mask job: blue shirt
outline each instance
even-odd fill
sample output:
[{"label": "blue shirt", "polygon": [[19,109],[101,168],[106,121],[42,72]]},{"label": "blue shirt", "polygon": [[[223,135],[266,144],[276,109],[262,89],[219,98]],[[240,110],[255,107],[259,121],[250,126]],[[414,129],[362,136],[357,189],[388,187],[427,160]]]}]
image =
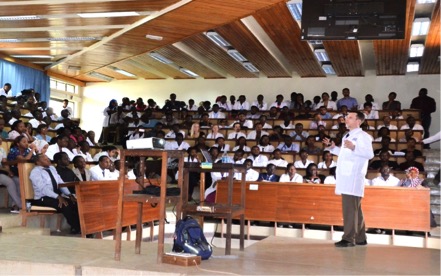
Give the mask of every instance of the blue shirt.
[{"label": "blue shirt", "polygon": [[340,111],[341,106],[346,105],[349,110],[355,107],[356,109],[358,106],[358,104],[356,99],[351,97],[347,97],[349,98],[341,98],[341,99],[337,101],[337,107]]},{"label": "blue shirt", "polygon": [[[45,196],[53,198],[57,198],[58,194],[53,191],[52,181],[49,174],[44,167],[40,166],[35,166],[32,170],[29,177],[32,183],[34,191],[34,199],[36,200],[40,199]],[[54,167],[50,166],[49,168],[57,183],[60,184],[64,183]],[[62,193],[66,195],[70,195],[68,188],[64,187],[58,188]]]}]

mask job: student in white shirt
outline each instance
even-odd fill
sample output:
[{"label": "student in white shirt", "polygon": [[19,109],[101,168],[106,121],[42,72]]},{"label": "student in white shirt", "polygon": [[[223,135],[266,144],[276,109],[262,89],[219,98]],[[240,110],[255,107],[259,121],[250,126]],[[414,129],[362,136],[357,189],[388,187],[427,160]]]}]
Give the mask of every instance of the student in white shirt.
[{"label": "student in white shirt", "polygon": [[206,139],[217,139],[219,137],[223,137],[225,136],[221,133],[219,133],[219,125],[215,124],[214,123],[211,127],[211,131],[208,135],[207,133]]},{"label": "student in white shirt", "polygon": [[373,186],[388,186],[392,187],[399,186],[400,181],[401,180],[396,177],[390,174],[390,167],[386,165],[383,165],[380,169],[380,173],[381,175],[377,177],[372,179],[371,184]]},{"label": "student in white shirt", "polygon": [[303,183],[303,178],[301,175],[296,172],[296,169],[293,163],[288,163],[287,166],[286,173],[281,175],[279,181],[280,182],[288,182]]},{"label": "student in white shirt", "polygon": [[334,161],[331,153],[329,152],[331,151],[324,150],[322,156],[322,163],[321,161],[318,165],[318,169],[329,169],[336,166],[337,165],[335,161]]},{"label": "student in white shirt", "polygon": [[241,137],[246,137],[245,133],[241,132],[241,127],[240,123],[236,122],[235,122],[232,127],[233,127],[233,132],[230,132],[228,136],[228,140],[236,140],[240,138]]},{"label": "student in white shirt", "polygon": [[256,106],[261,111],[266,111],[268,108],[267,104],[268,103],[264,102],[264,96],[260,94],[259,94],[256,101],[253,101],[252,106]]},{"label": "student in white shirt", "polygon": [[245,95],[240,95],[238,99],[238,101],[236,101],[232,108],[232,110],[250,110],[250,106],[246,99]]},{"label": "student in white shirt", "polygon": [[251,148],[251,154],[247,158],[253,160],[253,167],[266,167],[268,162],[268,158],[265,156],[260,154],[260,150],[258,146],[256,145]]},{"label": "student in white shirt", "polygon": [[214,104],[212,107],[212,111],[208,113],[210,119],[224,119],[226,118],[225,113],[221,112],[218,104]]},{"label": "student in white shirt", "polygon": [[276,96],[276,101],[271,104],[270,107],[271,109],[271,107],[275,107],[279,110],[281,110],[283,107],[288,106],[287,102],[283,101],[284,99],[283,95],[280,94]]},{"label": "student in white shirt", "polygon": [[109,157],[107,156],[100,156],[98,165],[96,165],[90,168],[91,177],[91,181],[106,180],[111,180],[111,177],[109,169],[111,161]]},{"label": "student in white shirt", "polygon": [[297,168],[301,168],[305,169],[307,168],[309,164],[313,163],[314,162],[308,159],[308,154],[306,150],[302,149],[299,154],[300,158],[301,159],[294,162],[294,166]]},{"label": "student in white shirt", "polygon": [[281,153],[280,149],[275,149],[273,152],[272,156],[273,158],[268,161],[268,164],[273,164],[277,167],[287,167],[288,163],[286,160],[281,157]]}]

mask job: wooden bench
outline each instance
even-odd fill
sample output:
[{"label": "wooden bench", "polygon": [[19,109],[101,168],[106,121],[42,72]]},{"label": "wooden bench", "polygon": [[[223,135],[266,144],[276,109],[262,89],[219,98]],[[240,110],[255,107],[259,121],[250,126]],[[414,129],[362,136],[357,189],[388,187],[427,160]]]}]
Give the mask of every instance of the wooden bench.
[{"label": "wooden bench", "polygon": [[[343,226],[341,203],[341,197],[334,194],[335,185],[330,185],[269,182],[246,182],[245,220],[251,220],[276,222],[310,224],[330,225],[333,232],[333,226]],[[430,189],[415,189],[399,187],[382,187],[368,186],[365,190],[365,195],[362,202],[363,212],[367,227],[371,228],[392,229],[394,234],[395,230],[423,231],[427,234],[430,230]],[[216,203],[225,203],[227,194],[227,184],[224,180],[217,183]],[[239,182],[234,182],[233,203],[239,203],[240,187]]]},{"label": "wooden bench", "polygon": [[61,213],[57,213],[56,209],[50,207],[34,206],[33,204],[28,212],[27,207],[27,202],[34,199],[34,192],[33,188],[32,183],[29,177],[31,170],[36,166],[32,163],[26,163],[20,162],[18,164],[18,168],[20,183],[20,192],[22,207],[22,209],[20,213],[22,217],[22,226],[27,226],[28,217],[36,216],[40,216],[40,227],[45,228],[45,220],[47,216],[57,216],[57,231],[60,231],[63,216]]}]

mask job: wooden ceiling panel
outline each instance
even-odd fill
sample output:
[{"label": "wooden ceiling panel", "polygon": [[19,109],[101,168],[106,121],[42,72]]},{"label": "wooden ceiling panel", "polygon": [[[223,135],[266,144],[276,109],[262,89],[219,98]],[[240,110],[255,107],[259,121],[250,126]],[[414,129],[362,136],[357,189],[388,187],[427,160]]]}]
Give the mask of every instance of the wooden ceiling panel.
[{"label": "wooden ceiling panel", "polygon": [[121,69],[136,75],[137,77],[147,79],[165,79],[162,77],[157,75],[146,70],[146,68],[140,65],[136,66],[137,63],[133,61],[129,60],[125,60],[114,64],[117,68]]},{"label": "wooden ceiling panel", "polygon": [[376,60],[376,67],[377,75],[404,75],[406,72],[411,35],[411,30],[415,12],[415,4],[416,0],[407,0],[406,13],[407,17],[406,20],[406,25],[405,38],[401,40],[377,40],[373,41],[374,49]]},{"label": "wooden ceiling panel", "polygon": [[[279,2],[281,0],[271,0],[267,1],[253,0],[246,1],[230,0],[219,1],[199,0],[195,0],[177,9],[163,15],[129,31],[123,35],[114,39],[105,45],[93,50],[89,51],[86,55],[91,58],[107,53],[105,58],[101,61],[101,66],[98,65],[98,61],[93,63],[100,67],[108,65],[113,57],[113,62],[119,61],[154,50],[162,46],[169,45],[196,34],[213,28],[224,23],[239,19],[271,4]],[[164,38],[160,41],[147,41],[145,34],[161,35]],[[78,63],[81,58],[74,58],[68,62]],[[116,58],[112,56],[117,53]],[[275,75],[280,75],[277,71]]]},{"label": "wooden ceiling panel", "polygon": [[[53,14],[69,14],[82,13],[103,12],[114,11],[112,12],[123,11],[157,11],[177,2],[179,0],[160,0],[138,1],[90,1],[86,2],[78,1],[78,3],[73,3],[63,4],[61,0],[58,4],[53,4],[49,5],[39,4],[35,1],[37,4],[31,5],[29,1],[23,1],[24,5],[16,5],[17,1],[9,1],[2,0],[0,6],[1,7],[5,7],[0,9],[0,16],[38,15]],[[12,3],[8,6],[8,2]]]},{"label": "wooden ceiling panel", "polygon": [[258,40],[247,28],[241,21],[236,21],[234,22],[215,29],[215,31],[221,35],[225,39],[248,60],[264,74],[269,77],[291,77],[290,73],[285,71],[281,65],[277,61]]},{"label": "wooden ceiling panel", "polygon": [[162,74],[170,76],[171,78],[178,79],[192,79],[192,78],[186,75],[175,68],[171,66],[162,63],[152,58],[147,55],[140,55],[140,56],[133,58],[133,60],[143,65],[153,68]]},{"label": "wooden ceiling panel", "polygon": [[431,25],[426,39],[424,52],[420,63],[419,74],[440,74],[440,21],[440,0],[438,0],[434,8],[431,18]]},{"label": "wooden ceiling panel", "polygon": [[112,29],[90,30],[61,30],[49,31],[27,32],[20,32],[16,33],[12,32],[1,32],[0,28],[0,39],[16,39],[39,38],[53,38],[76,37],[102,37],[110,35],[120,29]]},{"label": "wooden ceiling panel", "polygon": [[200,63],[196,60],[188,55],[184,53],[175,47],[170,45],[155,51],[168,59],[173,61],[177,65],[184,68],[188,69],[202,77],[208,79],[214,79],[223,78],[225,77],[215,72],[209,68]]},{"label": "wooden ceiling panel", "polygon": [[253,78],[258,77],[254,74],[245,69],[240,63],[236,61],[227,54],[225,50],[222,49],[216,45],[203,34],[198,34],[182,41],[186,45],[218,66],[227,72],[231,75],[237,78]]},{"label": "wooden ceiling panel", "polygon": [[135,78],[129,77],[125,75],[119,73],[107,67],[103,67],[94,71],[96,72],[115,78],[113,79],[124,80],[133,80],[137,78]]},{"label": "wooden ceiling panel", "polygon": [[52,18],[36,20],[12,21],[1,21],[0,32],[2,29],[15,28],[26,28],[63,27],[67,26],[71,27],[76,26],[80,27],[85,26],[93,26],[116,25],[125,25],[130,24],[140,19],[140,16],[130,16],[126,17],[119,17],[97,18],[82,18],[78,17],[74,18]]},{"label": "wooden ceiling panel", "polygon": [[324,47],[335,71],[338,76],[363,76],[364,71],[362,67],[362,62],[359,45],[358,41],[323,41]]},{"label": "wooden ceiling panel", "polygon": [[[271,39],[301,77],[324,77],[325,75],[318,62],[308,43],[300,40],[300,26],[295,22],[287,8],[286,3],[281,2],[268,9],[260,11],[253,15],[256,20],[262,27]],[[277,20],[277,24],[274,24],[275,17]]]}]

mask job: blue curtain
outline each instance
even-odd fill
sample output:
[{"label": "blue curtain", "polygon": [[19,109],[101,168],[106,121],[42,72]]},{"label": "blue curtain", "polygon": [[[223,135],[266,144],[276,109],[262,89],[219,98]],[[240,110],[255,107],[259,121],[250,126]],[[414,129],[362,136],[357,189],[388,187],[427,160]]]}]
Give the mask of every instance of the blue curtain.
[{"label": "blue curtain", "polygon": [[11,90],[13,96],[25,89],[29,89],[32,88],[41,95],[41,101],[48,101],[50,94],[50,79],[45,72],[41,71],[28,67],[22,65],[9,62],[4,60],[0,60],[0,87],[2,88],[5,83],[10,83],[12,86]]}]

